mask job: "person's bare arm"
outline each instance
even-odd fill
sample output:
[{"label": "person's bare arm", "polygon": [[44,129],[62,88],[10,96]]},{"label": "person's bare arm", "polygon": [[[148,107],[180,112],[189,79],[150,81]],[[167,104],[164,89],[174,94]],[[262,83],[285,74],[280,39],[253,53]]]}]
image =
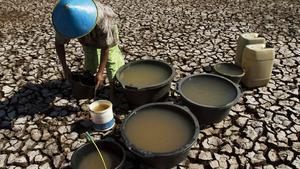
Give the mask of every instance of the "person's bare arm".
[{"label": "person's bare arm", "polygon": [[104,74],[103,76],[105,68],[108,61],[109,53],[109,48],[104,48],[102,49],[101,50],[101,56],[100,63],[98,69],[98,71],[96,75],[96,83],[95,90],[96,90],[102,86],[105,79]]},{"label": "person's bare arm", "polygon": [[59,60],[62,66],[65,78],[68,80],[69,80],[71,76],[71,72],[66,62],[65,51],[65,49],[64,44],[61,44],[57,42],[55,42],[56,51],[59,58]]}]

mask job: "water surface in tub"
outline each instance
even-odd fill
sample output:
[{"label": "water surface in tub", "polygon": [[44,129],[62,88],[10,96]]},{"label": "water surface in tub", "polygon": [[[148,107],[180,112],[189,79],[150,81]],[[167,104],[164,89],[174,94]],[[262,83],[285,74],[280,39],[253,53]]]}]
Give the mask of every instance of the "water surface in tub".
[{"label": "water surface in tub", "polygon": [[[95,151],[90,153],[80,162],[79,167],[78,169],[105,169],[103,164],[97,151]],[[104,150],[100,150],[105,162],[107,169],[113,169],[121,162],[121,158],[114,154]]]},{"label": "water surface in tub", "polygon": [[182,87],[182,91],[183,95],[194,102],[195,102],[202,105],[215,106],[223,106],[229,103],[235,99],[236,97],[236,90],[233,85],[228,82],[224,81],[223,79],[219,79],[215,77],[200,77],[198,78],[192,79],[188,79],[187,81],[183,83]]},{"label": "water surface in tub", "polygon": [[120,74],[120,80],[125,84],[130,86],[139,87],[137,88],[147,87],[153,85],[158,84],[166,80],[170,77],[171,73],[166,68],[161,66],[162,65],[146,64],[138,64],[127,68]]},{"label": "water surface in tub", "polygon": [[194,133],[195,128],[191,120],[184,116],[179,114],[181,112],[175,112],[172,110],[161,108],[150,108],[138,111],[136,115],[132,116],[128,121],[125,127],[125,134],[132,144],[136,147],[147,151],[159,153],[171,152],[180,148],[188,143],[191,139]]}]

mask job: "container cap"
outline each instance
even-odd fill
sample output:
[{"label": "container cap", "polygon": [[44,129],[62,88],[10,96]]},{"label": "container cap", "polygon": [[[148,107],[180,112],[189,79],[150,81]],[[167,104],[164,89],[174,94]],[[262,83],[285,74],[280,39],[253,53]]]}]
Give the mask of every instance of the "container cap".
[{"label": "container cap", "polygon": [[97,9],[96,5],[93,0],[60,0],[56,5],[52,13],[52,20],[55,30],[61,35],[67,38],[78,38],[83,36],[87,34],[95,27],[97,19]]}]

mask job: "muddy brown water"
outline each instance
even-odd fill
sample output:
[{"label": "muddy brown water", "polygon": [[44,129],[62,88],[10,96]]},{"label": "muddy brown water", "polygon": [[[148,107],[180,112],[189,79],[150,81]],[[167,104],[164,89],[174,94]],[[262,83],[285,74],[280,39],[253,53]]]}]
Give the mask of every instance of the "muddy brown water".
[{"label": "muddy brown water", "polygon": [[124,70],[120,75],[120,79],[123,83],[127,85],[132,86],[139,88],[146,87],[161,83],[162,82],[166,80],[170,77],[171,73],[163,67],[159,65],[149,64],[137,64],[139,65],[134,65]]},{"label": "muddy brown water", "polygon": [[109,105],[107,104],[99,104],[93,108],[92,111],[96,112],[95,113],[103,111],[109,108]]},{"label": "muddy brown water", "polygon": [[[95,151],[89,154],[81,161],[79,165],[79,169],[105,169],[102,161],[101,160],[99,155],[97,151]],[[104,150],[100,150],[105,162],[107,169],[113,169],[121,162],[121,158],[118,156],[114,154]]]},{"label": "muddy brown water", "polygon": [[181,148],[189,142],[193,135],[194,127],[188,119],[180,114],[167,109],[161,108],[152,108],[139,111],[136,115],[132,116],[128,121],[125,127],[125,134],[131,143],[136,147],[150,152],[159,153],[164,153],[171,152],[177,150]]},{"label": "muddy brown water", "polygon": [[224,83],[222,79],[207,77],[209,78],[205,78],[193,79],[188,81],[182,85],[182,91],[183,95],[194,102],[195,102],[202,105],[215,106],[224,106],[229,103],[235,99],[237,94],[235,88],[230,83],[225,81]]}]

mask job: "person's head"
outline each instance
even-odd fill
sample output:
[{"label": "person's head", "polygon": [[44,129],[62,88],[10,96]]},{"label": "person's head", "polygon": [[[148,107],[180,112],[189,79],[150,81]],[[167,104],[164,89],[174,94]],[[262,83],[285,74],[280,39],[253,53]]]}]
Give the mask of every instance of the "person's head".
[{"label": "person's head", "polygon": [[79,38],[84,36],[90,32],[91,31],[92,31],[96,24],[98,15],[97,10],[96,3],[92,0],[59,0],[55,7],[54,8],[52,14],[52,21],[55,31],[57,32],[62,36],[66,37],[67,38]]}]

